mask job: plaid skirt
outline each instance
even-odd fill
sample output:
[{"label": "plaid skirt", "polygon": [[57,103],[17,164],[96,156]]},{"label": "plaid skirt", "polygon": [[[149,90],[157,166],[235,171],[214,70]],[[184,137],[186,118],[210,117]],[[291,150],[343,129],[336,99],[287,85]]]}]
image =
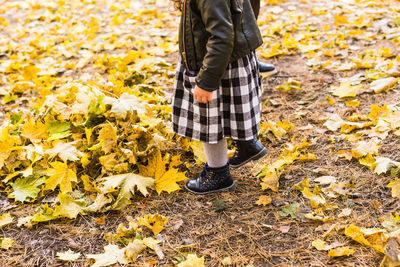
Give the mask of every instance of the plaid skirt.
[{"label": "plaid skirt", "polygon": [[230,137],[235,140],[250,140],[256,138],[260,132],[261,110],[261,79],[259,73],[255,51],[247,56],[242,58],[235,62],[229,64],[226,71],[222,77],[220,88],[212,92],[212,101],[208,103],[199,103],[194,97],[193,92],[196,84],[194,75],[189,75],[180,59],[176,75],[175,87],[172,105],[172,116],[173,130],[176,134],[199,141],[213,144],[219,142],[225,137]]}]

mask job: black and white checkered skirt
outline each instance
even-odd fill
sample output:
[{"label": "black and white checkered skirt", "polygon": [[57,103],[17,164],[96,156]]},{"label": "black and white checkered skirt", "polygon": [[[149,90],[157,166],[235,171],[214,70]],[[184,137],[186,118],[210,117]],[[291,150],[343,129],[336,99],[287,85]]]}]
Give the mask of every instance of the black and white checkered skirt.
[{"label": "black and white checkered skirt", "polygon": [[193,92],[196,85],[195,76],[188,74],[183,64],[179,63],[176,76],[175,87],[172,108],[172,113],[173,131],[179,135],[199,141],[213,144],[218,142],[225,137],[230,137],[234,140],[250,140],[257,137],[259,133],[261,117],[261,80],[259,73],[255,52],[235,62],[229,64],[227,69],[222,78],[220,88],[214,91],[212,95],[212,101],[206,104],[198,102],[194,97]]}]

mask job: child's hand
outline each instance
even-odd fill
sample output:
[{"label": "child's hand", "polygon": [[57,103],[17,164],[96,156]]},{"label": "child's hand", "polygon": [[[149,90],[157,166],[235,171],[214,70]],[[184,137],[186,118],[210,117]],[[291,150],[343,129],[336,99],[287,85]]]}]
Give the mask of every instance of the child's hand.
[{"label": "child's hand", "polygon": [[207,103],[211,101],[212,101],[212,92],[207,91],[202,89],[196,85],[195,89],[194,90],[194,96],[196,100],[200,103]]}]

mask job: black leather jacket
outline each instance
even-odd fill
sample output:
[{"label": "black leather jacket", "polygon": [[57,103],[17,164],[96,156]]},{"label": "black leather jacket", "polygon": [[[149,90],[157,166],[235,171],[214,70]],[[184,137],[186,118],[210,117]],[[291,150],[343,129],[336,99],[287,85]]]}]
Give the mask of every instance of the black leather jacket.
[{"label": "black leather jacket", "polygon": [[185,0],[183,6],[180,28],[179,41],[180,54],[188,72],[197,75],[196,80],[198,86],[203,89],[209,91],[216,90],[220,85],[221,78],[225,71],[229,63],[247,55],[262,45],[262,39],[249,0]]}]

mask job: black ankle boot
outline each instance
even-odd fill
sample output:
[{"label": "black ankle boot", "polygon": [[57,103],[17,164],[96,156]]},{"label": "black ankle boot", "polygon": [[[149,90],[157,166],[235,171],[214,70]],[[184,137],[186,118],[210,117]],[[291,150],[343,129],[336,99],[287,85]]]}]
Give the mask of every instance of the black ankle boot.
[{"label": "black ankle boot", "polygon": [[210,168],[207,163],[204,166],[199,178],[192,180],[188,181],[185,186],[186,190],[194,194],[206,194],[218,192],[223,191],[233,191],[235,188],[235,184],[231,177],[229,169],[229,163],[223,167],[217,168]]},{"label": "black ankle boot", "polygon": [[264,73],[263,77],[267,76],[271,76],[277,73],[277,71],[274,65],[268,64],[258,61],[258,64],[259,72]]},{"label": "black ankle boot", "polygon": [[237,147],[237,149],[232,157],[229,158],[229,164],[234,168],[240,167],[241,166],[251,161],[251,160],[255,160],[259,159],[265,155],[266,155],[267,151],[267,149],[256,139],[252,139],[254,140],[246,141],[236,141]]}]

